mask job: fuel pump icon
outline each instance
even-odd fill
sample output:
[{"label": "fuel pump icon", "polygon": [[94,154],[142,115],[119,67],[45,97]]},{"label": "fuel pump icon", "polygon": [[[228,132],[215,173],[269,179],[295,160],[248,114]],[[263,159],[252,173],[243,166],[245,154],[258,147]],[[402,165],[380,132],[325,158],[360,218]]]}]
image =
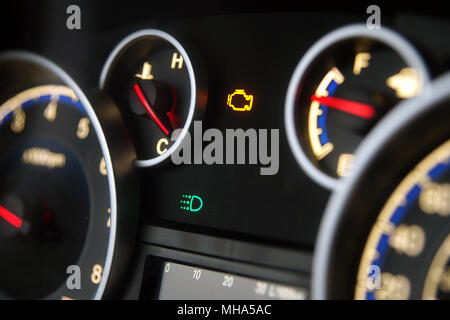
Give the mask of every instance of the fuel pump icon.
[{"label": "fuel pump icon", "polygon": [[196,195],[186,194],[182,194],[180,202],[179,200],[180,205],[180,209],[194,213],[198,212],[202,209],[203,205],[203,201],[202,198]]}]

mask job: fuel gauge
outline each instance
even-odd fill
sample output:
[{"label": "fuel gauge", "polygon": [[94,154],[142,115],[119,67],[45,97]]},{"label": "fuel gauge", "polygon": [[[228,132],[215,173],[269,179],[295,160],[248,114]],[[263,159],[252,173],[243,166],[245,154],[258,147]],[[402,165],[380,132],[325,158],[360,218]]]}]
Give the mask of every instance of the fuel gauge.
[{"label": "fuel gauge", "polygon": [[198,75],[194,71],[191,60],[183,46],[174,37],[160,30],[147,29],[132,34],[120,42],[110,55],[103,69],[100,83],[100,87],[108,92],[120,107],[123,114],[126,118],[134,139],[138,158],[137,165],[146,167],[154,165],[167,159],[180,144],[187,132],[194,118],[199,116],[205,101],[206,91],[202,90],[198,95]]},{"label": "fuel gauge", "polygon": [[288,140],[296,158],[304,170],[316,181],[326,187],[333,188],[339,177],[348,175],[354,163],[353,153],[367,134],[384,115],[402,100],[413,97],[421,93],[428,79],[428,75],[422,60],[411,45],[400,35],[384,27],[380,30],[370,30],[364,25],[353,25],[336,30],[318,41],[305,55],[294,72],[287,94],[285,118]]}]

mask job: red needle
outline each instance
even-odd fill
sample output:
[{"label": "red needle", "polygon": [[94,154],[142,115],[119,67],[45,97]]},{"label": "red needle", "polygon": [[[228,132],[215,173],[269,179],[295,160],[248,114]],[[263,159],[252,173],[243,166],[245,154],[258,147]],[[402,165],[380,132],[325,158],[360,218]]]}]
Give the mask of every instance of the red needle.
[{"label": "red needle", "polygon": [[141,102],[144,106],[145,108],[153,119],[164,133],[167,135],[170,133],[158,118],[154,112],[151,108],[149,104],[143,94],[138,84],[134,84],[134,89],[138,96]]},{"label": "red needle", "polygon": [[1,206],[0,207],[0,217],[1,217],[16,228],[20,228],[22,224],[22,220],[18,217],[9,211],[5,208]]},{"label": "red needle", "polygon": [[372,118],[375,114],[374,108],[370,105],[349,100],[332,97],[319,97],[314,94],[311,98],[312,101],[316,101],[324,105],[362,118],[368,119]]}]

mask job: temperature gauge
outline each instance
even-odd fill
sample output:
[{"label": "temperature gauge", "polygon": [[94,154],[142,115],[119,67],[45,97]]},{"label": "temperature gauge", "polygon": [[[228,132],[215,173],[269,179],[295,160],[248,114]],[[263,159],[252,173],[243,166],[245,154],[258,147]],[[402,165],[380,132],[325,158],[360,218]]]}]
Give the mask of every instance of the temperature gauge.
[{"label": "temperature gauge", "polygon": [[100,82],[101,88],[106,90],[118,104],[126,118],[134,138],[138,157],[137,164],[141,166],[150,166],[161,162],[170,156],[180,144],[187,132],[194,118],[198,115],[199,105],[204,106],[204,99],[197,99],[197,79],[190,59],[185,50],[179,42],[169,34],[158,30],[151,29],[137,32],[124,39],[113,51],[107,61],[103,70]]},{"label": "temperature gauge", "polygon": [[353,153],[366,135],[381,118],[402,100],[413,97],[421,93],[428,76],[423,63],[416,51],[399,35],[384,28],[380,30],[370,30],[365,26],[353,25],[336,30],[318,41],[305,55],[295,70],[288,90],[285,114],[286,128],[290,145],[299,163],[311,177],[319,183],[329,188],[334,188],[337,178],[349,174],[354,162]]}]

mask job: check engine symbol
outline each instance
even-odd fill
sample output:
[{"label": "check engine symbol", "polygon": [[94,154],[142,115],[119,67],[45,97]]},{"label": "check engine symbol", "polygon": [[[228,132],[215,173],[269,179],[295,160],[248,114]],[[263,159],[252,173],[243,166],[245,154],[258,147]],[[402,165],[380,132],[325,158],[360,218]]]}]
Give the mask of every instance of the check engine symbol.
[{"label": "check engine symbol", "polygon": [[203,205],[203,201],[202,198],[196,195],[187,194],[183,194],[180,201],[179,200],[180,205],[180,209],[191,212],[193,213],[198,212],[202,209]]}]

